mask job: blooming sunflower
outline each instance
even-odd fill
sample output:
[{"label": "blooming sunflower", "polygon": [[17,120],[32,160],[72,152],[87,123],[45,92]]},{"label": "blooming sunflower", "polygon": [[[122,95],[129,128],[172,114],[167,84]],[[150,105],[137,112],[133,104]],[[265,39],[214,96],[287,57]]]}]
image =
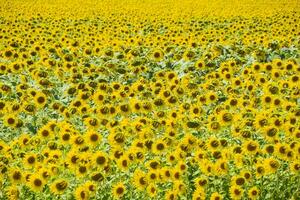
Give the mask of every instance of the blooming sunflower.
[{"label": "blooming sunflower", "polygon": [[35,175],[30,176],[30,180],[29,185],[32,190],[37,192],[41,192],[42,191],[45,184],[45,182],[43,178],[41,178],[43,177],[37,174],[33,174]]},{"label": "blooming sunflower", "polygon": [[112,189],[113,197],[117,199],[121,198],[126,193],[126,189],[125,185],[121,182],[116,183],[115,185],[113,185]]},{"label": "blooming sunflower", "polygon": [[58,195],[60,195],[64,193],[67,188],[68,188],[69,184],[65,179],[58,179],[54,181],[50,186],[50,190],[53,194]]}]

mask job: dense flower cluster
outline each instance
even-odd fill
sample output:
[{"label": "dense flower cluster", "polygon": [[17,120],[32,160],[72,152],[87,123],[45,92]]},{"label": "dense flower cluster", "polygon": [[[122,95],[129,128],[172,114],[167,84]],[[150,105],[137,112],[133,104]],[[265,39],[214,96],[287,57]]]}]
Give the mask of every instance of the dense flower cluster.
[{"label": "dense flower cluster", "polygon": [[136,0],[122,1],[118,0],[88,1],[75,0],[41,1],[20,0],[0,2],[0,199],[168,199],[218,200],[226,199],[295,199],[300,197],[300,69],[299,61],[300,35],[300,9],[296,1],[259,1],[253,5],[250,0],[234,1],[204,1],[146,0],[140,2]]}]

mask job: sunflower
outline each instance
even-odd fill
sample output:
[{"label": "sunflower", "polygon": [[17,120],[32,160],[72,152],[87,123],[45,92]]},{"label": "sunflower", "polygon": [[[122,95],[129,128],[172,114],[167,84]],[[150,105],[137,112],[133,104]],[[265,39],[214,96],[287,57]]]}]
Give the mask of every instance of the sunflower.
[{"label": "sunflower", "polygon": [[270,144],[266,145],[265,144],[264,151],[268,154],[273,154],[275,150],[275,149],[274,145]]},{"label": "sunflower", "polygon": [[58,195],[60,195],[64,193],[67,188],[68,188],[69,184],[65,179],[57,179],[59,180],[55,180],[50,186],[50,190],[53,194]]},{"label": "sunflower", "polygon": [[45,184],[44,179],[43,180],[42,176],[35,174],[30,176],[30,180],[29,185],[32,190],[36,192],[38,192],[42,191]]},{"label": "sunflower", "polygon": [[80,155],[80,153],[75,150],[70,150],[67,154],[66,163],[68,167],[68,168],[73,169],[75,169],[79,163]]},{"label": "sunflower", "polygon": [[148,196],[152,198],[156,197],[156,196],[158,192],[158,190],[155,184],[152,183],[148,185],[147,188],[147,194],[150,195]]},{"label": "sunflower", "polygon": [[241,104],[241,102],[239,98],[231,97],[230,98],[226,100],[226,104],[231,108],[229,109],[234,109],[239,107]]},{"label": "sunflower", "polygon": [[56,164],[52,164],[51,162],[48,166],[49,170],[51,173],[51,175],[55,176],[56,174],[57,176],[60,171],[60,169],[58,165]]},{"label": "sunflower", "polygon": [[130,161],[127,155],[124,155],[120,157],[121,158],[117,160],[117,165],[119,168],[120,169],[123,171],[129,170],[128,169],[130,165]]},{"label": "sunflower", "polygon": [[259,197],[260,190],[259,192],[259,190],[256,186],[251,188],[248,190],[248,197],[252,200],[258,199]]},{"label": "sunflower", "polygon": [[207,129],[212,132],[214,133],[220,130],[221,128],[221,124],[217,121],[210,121],[207,125]]},{"label": "sunflower", "polygon": [[290,171],[295,174],[299,174],[300,170],[300,162],[298,161],[294,161],[290,163],[289,166]]},{"label": "sunflower", "polygon": [[113,148],[110,152],[110,156],[112,160],[119,160],[124,154],[124,149],[123,149],[118,146],[113,146]]},{"label": "sunflower", "polygon": [[243,197],[244,190],[239,186],[231,186],[230,189],[230,197],[233,199],[237,199],[235,200],[240,199]]},{"label": "sunflower", "polygon": [[252,66],[252,70],[257,73],[259,73],[263,68],[260,63],[254,63]]},{"label": "sunflower", "polygon": [[28,171],[27,170],[24,174],[24,176],[26,184],[30,185],[30,183],[31,179],[30,179],[34,174],[32,172]]},{"label": "sunflower", "polygon": [[208,184],[208,179],[204,176],[199,176],[201,177],[197,177],[194,181],[195,188],[203,188],[207,186]]},{"label": "sunflower", "polygon": [[293,75],[291,78],[290,82],[293,87],[295,87],[299,86],[300,78],[298,75]]},{"label": "sunflower", "polygon": [[233,114],[227,111],[220,111],[222,112],[218,113],[219,121],[221,126],[224,126],[229,125],[235,121],[234,116]]},{"label": "sunflower", "polygon": [[147,187],[148,183],[148,179],[145,173],[142,171],[138,169],[136,170],[135,171],[133,175],[133,183],[136,188],[140,190],[144,190]]},{"label": "sunflower", "polygon": [[259,178],[260,178],[266,174],[266,169],[264,165],[262,164],[256,164],[256,177]]},{"label": "sunflower", "polygon": [[92,197],[94,197],[96,194],[97,189],[97,185],[93,182],[92,181],[89,181],[85,182],[83,186],[89,191],[89,195]]},{"label": "sunflower", "polygon": [[77,167],[76,172],[76,177],[82,177],[87,175],[89,170],[87,165],[83,164],[81,164]]},{"label": "sunflower", "polygon": [[228,173],[229,169],[229,167],[227,159],[225,159],[221,158],[223,159],[218,159],[216,163],[215,164],[215,168],[217,175],[224,175]]},{"label": "sunflower", "polygon": [[154,50],[152,54],[153,59],[156,61],[160,61],[163,57],[164,56],[162,51],[158,49],[156,50]]},{"label": "sunflower", "polygon": [[101,124],[99,119],[96,117],[88,117],[84,119],[85,124],[87,127],[88,128],[95,129],[99,128],[100,124]]},{"label": "sunflower", "polygon": [[91,129],[87,131],[85,135],[85,138],[87,138],[87,143],[93,146],[97,146],[101,141],[101,135],[99,133],[92,129]]},{"label": "sunflower", "polygon": [[92,181],[97,182],[102,182],[104,179],[105,178],[103,174],[100,172],[94,171],[96,172],[91,173],[90,178]]},{"label": "sunflower", "polygon": [[173,175],[172,178],[173,181],[176,181],[181,179],[183,174],[179,169],[173,169],[171,174]]},{"label": "sunflower", "polygon": [[190,109],[190,113],[193,119],[195,117],[200,117],[203,113],[204,112],[202,108],[201,109],[200,105],[195,104],[191,106]]},{"label": "sunflower", "polygon": [[244,177],[240,176],[233,176],[231,179],[231,185],[234,185],[242,187],[245,183],[246,181]]},{"label": "sunflower", "polygon": [[166,182],[170,180],[171,180],[172,176],[173,176],[172,172],[174,172],[168,167],[163,167],[163,168],[159,170],[159,177],[162,182]]},{"label": "sunflower", "polygon": [[278,169],[280,167],[280,163],[277,159],[273,158],[268,158],[264,160],[264,163],[266,170],[267,173],[275,173]]},{"label": "sunflower", "polygon": [[36,106],[39,108],[41,108],[45,106],[47,102],[47,98],[45,94],[41,92],[38,92],[34,97],[34,101]]},{"label": "sunflower", "polygon": [[3,120],[5,121],[3,121],[5,126],[12,127],[12,128],[16,126],[18,120],[15,115],[8,114],[7,116],[6,114]]},{"label": "sunflower", "polygon": [[160,154],[159,155],[165,152],[165,150],[167,147],[166,142],[161,139],[157,140],[154,144],[153,152],[156,154]]},{"label": "sunflower", "polygon": [[273,107],[271,108],[280,108],[282,103],[282,102],[281,98],[277,97],[275,98],[274,99],[272,103],[274,103],[272,105]]},{"label": "sunflower", "polygon": [[140,112],[142,108],[142,105],[140,101],[134,98],[131,98],[129,103],[129,107],[132,108],[133,112],[136,113]]},{"label": "sunflower", "polygon": [[27,154],[23,159],[23,162],[25,167],[30,168],[34,167],[37,163],[38,162],[37,159],[36,154],[32,153]]},{"label": "sunflower", "polygon": [[246,141],[243,145],[243,152],[245,152],[251,155],[255,155],[259,150],[259,146],[258,142],[251,140]]},{"label": "sunflower", "polygon": [[38,135],[45,140],[52,138],[54,135],[54,134],[50,127],[48,126],[44,126],[38,130]]},{"label": "sunflower", "polygon": [[86,138],[81,135],[73,135],[71,141],[72,139],[72,145],[73,145],[77,147],[81,147],[85,145],[86,143]]},{"label": "sunflower", "polygon": [[20,169],[16,168],[12,168],[14,169],[10,169],[9,174],[10,179],[11,183],[15,184],[19,184],[22,183],[25,177],[23,177],[23,173]]},{"label": "sunflower", "polygon": [[147,173],[147,178],[149,181],[149,182],[153,183],[157,181],[159,177],[159,171],[155,170],[151,169],[153,170],[149,170]]},{"label": "sunflower", "polygon": [[194,65],[196,69],[201,70],[202,70],[206,68],[205,63],[204,61],[200,59],[200,61],[199,59],[196,63],[195,61],[195,65]]},{"label": "sunflower", "polygon": [[216,150],[221,147],[220,140],[219,142],[218,138],[214,137],[210,137],[207,141],[207,145],[206,143],[207,148],[211,151]]},{"label": "sunflower", "polygon": [[276,143],[275,146],[275,155],[281,158],[286,158],[289,147],[287,144],[283,143]]},{"label": "sunflower", "polygon": [[129,105],[130,104],[125,103],[120,105],[119,104],[119,108],[120,114],[125,115],[130,114],[131,113],[131,109]]},{"label": "sunflower", "polygon": [[93,159],[95,163],[96,164],[102,167],[104,167],[108,162],[108,156],[104,153],[100,151],[98,151],[93,155]]},{"label": "sunflower", "polygon": [[191,51],[193,50],[189,50],[185,52],[184,51],[183,58],[185,61],[191,61],[194,57],[195,56],[195,52]]},{"label": "sunflower", "polygon": [[245,169],[241,171],[240,174],[241,176],[245,178],[246,181],[250,181],[252,177],[252,173],[248,170]]},{"label": "sunflower", "polygon": [[166,192],[165,195],[165,199],[168,200],[177,200],[178,198],[178,193],[174,190],[170,190]]},{"label": "sunflower", "polygon": [[211,200],[222,200],[223,198],[221,194],[217,192],[215,192],[211,194],[210,199]]},{"label": "sunflower", "polygon": [[263,132],[265,136],[265,138],[269,141],[273,142],[276,138],[277,140],[279,130],[277,130],[279,129],[273,126],[267,126],[263,128]]},{"label": "sunflower", "polygon": [[66,145],[71,143],[71,141],[73,134],[72,132],[66,130],[62,130],[60,131],[59,132],[59,140],[60,140],[62,144]]},{"label": "sunflower", "polygon": [[125,133],[118,130],[113,130],[109,133],[108,140],[110,145],[115,146],[120,146],[124,145],[126,141],[126,137]]},{"label": "sunflower", "polygon": [[175,193],[178,193],[178,195],[185,195],[187,191],[187,187],[183,181],[181,180],[177,180],[173,182],[173,190],[177,192]]},{"label": "sunflower", "polygon": [[273,69],[275,70],[272,70],[271,76],[273,80],[278,80],[281,76],[282,78],[282,72],[279,70],[277,69]]},{"label": "sunflower", "polygon": [[51,173],[49,169],[45,167],[41,167],[38,171],[38,173],[43,179],[45,181],[49,180],[50,176],[51,178]]},{"label": "sunflower", "polygon": [[264,71],[271,73],[274,68],[272,65],[273,64],[267,63],[265,63],[263,67]]},{"label": "sunflower", "polygon": [[76,200],[88,200],[90,198],[89,191],[86,187],[82,186],[80,186],[76,188],[74,192],[74,196]]},{"label": "sunflower", "polygon": [[266,105],[271,106],[272,101],[273,103],[273,97],[274,99],[273,95],[268,94],[264,94],[261,98],[263,103],[264,103],[265,107]]},{"label": "sunflower", "polygon": [[112,186],[112,189],[113,197],[117,199],[121,198],[126,192],[126,190],[125,185],[121,182],[119,182],[115,184]]},{"label": "sunflower", "polygon": [[8,110],[9,109],[15,114],[17,114],[21,112],[22,107],[22,103],[14,102],[9,106]]},{"label": "sunflower", "polygon": [[206,198],[206,194],[203,188],[198,188],[193,192],[192,199],[193,200],[205,200]]},{"label": "sunflower", "polygon": [[18,200],[20,197],[20,193],[19,188],[15,185],[11,185],[13,186],[8,186],[10,187],[6,188],[5,193],[10,200]]},{"label": "sunflower", "polygon": [[10,63],[12,64],[8,67],[10,68],[12,72],[17,74],[20,73],[20,72],[24,66],[24,63],[20,63],[14,62],[16,63]]},{"label": "sunflower", "polygon": [[218,99],[218,95],[214,92],[210,92],[206,94],[207,99],[209,103],[213,103],[217,101]]}]

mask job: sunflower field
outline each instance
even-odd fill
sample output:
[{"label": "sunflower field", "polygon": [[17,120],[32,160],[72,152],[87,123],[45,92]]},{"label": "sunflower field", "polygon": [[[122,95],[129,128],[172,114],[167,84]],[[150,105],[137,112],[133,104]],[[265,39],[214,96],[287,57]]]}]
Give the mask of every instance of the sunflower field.
[{"label": "sunflower field", "polygon": [[113,199],[136,200],[220,200],[225,199],[300,200],[300,0],[87,0],[0,0],[0,200],[109,200]]}]

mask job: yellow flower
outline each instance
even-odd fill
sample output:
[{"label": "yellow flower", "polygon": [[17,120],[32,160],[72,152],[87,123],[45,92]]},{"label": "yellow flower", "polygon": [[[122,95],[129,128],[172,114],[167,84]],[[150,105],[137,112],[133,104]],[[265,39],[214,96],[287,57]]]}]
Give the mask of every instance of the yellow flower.
[{"label": "yellow flower", "polygon": [[243,145],[243,152],[247,153],[251,155],[255,155],[259,150],[259,145],[256,141],[250,140],[246,141]]},{"label": "yellow flower", "polygon": [[56,195],[60,195],[64,193],[67,188],[68,188],[69,184],[65,179],[57,179],[59,180],[55,180],[50,186],[50,189],[52,193]]},{"label": "yellow flower", "polygon": [[170,190],[166,192],[165,197],[166,200],[177,200],[178,199],[178,195],[176,191],[172,190]]},{"label": "yellow flower", "polygon": [[230,189],[230,197],[233,199],[237,200],[242,198],[243,197],[243,193],[245,191],[239,186],[231,186]]},{"label": "yellow flower", "polygon": [[152,183],[148,185],[147,188],[147,194],[150,195],[148,196],[152,198],[156,197],[158,191],[156,185]]},{"label": "yellow flower", "polygon": [[119,183],[114,184],[112,189],[113,197],[117,199],[121,198],[126,192],[126,190],[125,185],[121,182],[117,182]]},{"label": "yellow flower", "polygon": [[200,59],[200,61],[199,59],[196,63],[195,61],[195,68],[199,70],[202,70],[206,68],[204,61]]},{"label": "yellow flower", "polygon": [[101,135],[96,131],[92,129],[91,129],[87,131],[85,135],[85,138],[87,138],[87,143],[93,146],[97,146],[101,141]]},{"label": "yellow flower", "polygon": [[30,183],[29,181],[30,187],[33,191],[40,192],[42,191],[45,184],[44,180],[40,175],[34,174],[35,175],[31,175],[30,178]]},{"label": "yellow flower", "polygon": [[88,181],[84,183],[84,187],[89,191],[89,196],[94,197],[96,193],[97,189],[97,185],[93,182],[92,181]]},{"label": "yellow flower", "polygon": [[147,187],[148,183],[148,179],[145,173],[142,171],[138,169],[136,170],[135,171],[133,175],[133,183],[136,188],[140,190],[144,190]]},{"label": "yellow flower", "polygon": [[300,162],[298,161],[294,161],[290,163],[290,171],[295,174],[298,174],[300,171]]},{"label": "yellow flower", "polygon": [[266,171],[268,174],[271,173],[275,173],[278,169],[280,167],[280,163],[277,159],[273,158],[268,158],[264,160],[264,164],[266,169]]},{"label": "yellow flower", "polygon": [[45,106],[47,102],[47,98],[45,94],[41,92],[39,92],[34,96],[35,106],[36,104],[38,108],[41,108]]},{"label": "yellow flower", "polygon": [[16,116],[14,115],[9,114],[5,115],[5,116],[3,120],[5,121],[3,121],[5,126],[12,127],[12,128],[16,126],[18,120]]},{"label": "yellow flower", "polygon": [[80,186],[76,188],[74,194],[76,200],[88,200],[90,198],[89,195],[89,191],[86,187],[82,186]]},{"label": "yellow flower", "polygon": [[32,153],[30,153],[26,155],[25,156],[23,159],[24,166],[26,166],[26,167],[30,168],[34,167],[37,163],[38,162],[37,159],[36,154]]},{"label": "yellow flower", "polygon": [[126,155],[122,155],[124,156],[121,156],[119,160],[117,160],[117,164],[120,170],[121,169],[123,171],[129,170],[128,169],[130,165],[130,161],[129,159]]},{"label": "yellow flower", "polygon": [[249,189],[248,192],[248,196],[251,200],[255,200],[255,199],[259,198],[259,194],[260,192],[258,188],[257,187],[253,187]]},{"label": "yellow flower", "polygon": [[240,176],[233,176],[231,179],[231,185],[235,186],[236,185],[242,187],[245,183],[246,182],[244,177]]},{"label": "yellow flower", "polygon": [[206,196],[206,194],[203,188],[197,188],[193,193],[192,200],[205,200]]},{"label": "yellow flower", "polygon": [[163,57],[163,52],[161,50],[157,49],[158,50],[154,50],[152,54],[152,57],[155,59],[153,60],[160,61]]},{"label": "yellow flower", "polygon": [[159,154],[159,155],[164,153],[166,148],[167,148],[167,146],[165,142],[166,141],[164,141],[161,139],[158,140],[153,144],[154,148],[153,146],[153,151],[155,154]]},{"label": "yellow flower", "polygon": [[22,183],[24,179],[23,174],[23,173],[20,169],[14,168],[12,169],[10,169],[9,173],[10,181],[14,184],[18,184]]},{"label": "yellow flower", "polygon": [[77,167],[76,172],[76,176],[78,177],[82,177],[87,175],[88,174],[88,170],[89,170],[87,166],[83,164],[81,164]]},{"label": "yellow flower", "polygon": [[223,198],[223,197],[220,193],[216,192],[215,192],[211,194],[210,200],[222,200]]},{"label": "yellow flower", "polygon": [[6,189],[5,193],[8,197],[8,198],[12,200],[16,200],[20,198],[20,192],[17,186],[13,185],[11,186],[10,186],[7,188]]}]

